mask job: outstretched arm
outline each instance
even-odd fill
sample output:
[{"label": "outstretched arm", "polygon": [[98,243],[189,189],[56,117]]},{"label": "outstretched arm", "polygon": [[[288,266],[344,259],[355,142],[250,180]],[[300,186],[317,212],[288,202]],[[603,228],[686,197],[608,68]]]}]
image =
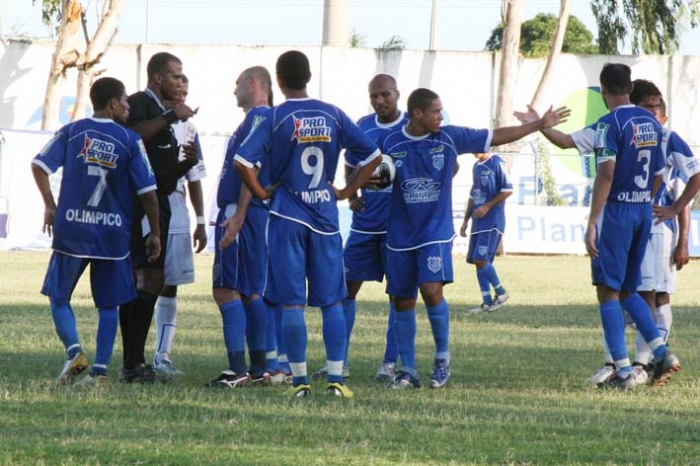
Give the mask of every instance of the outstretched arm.
[{"label": "outstretched arm", "polygon": [[550,128],[558,124],[565,122],[570,114],[570,110],[566,107],[561,107],[555,110],[550,109],[538,120],[523,124],[519,126],[511,126],[494,129],[491,144],[493,146],[497,146],[515,141],[524,137],[532,133],[543,129]]},{"label": "outstretched arm", "polygon": [[[563,149],[576,148],[575,142],[573,138],[570,134],[565,133],[553,128],[542,128],[540,131],[551,143],[558,147]],[[536,121],[540,118],[539,114],[532,106],[528,105],[528,112],[514,112],[514,116],[522,123],[528,123]]]}]

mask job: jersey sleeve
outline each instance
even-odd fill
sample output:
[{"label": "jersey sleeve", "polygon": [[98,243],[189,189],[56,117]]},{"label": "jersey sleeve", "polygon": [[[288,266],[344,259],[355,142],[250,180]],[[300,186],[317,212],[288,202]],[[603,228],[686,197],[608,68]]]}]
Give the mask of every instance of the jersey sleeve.
[{"label": "jersey sleeve", "polygon": [[272,124],[270,112],[260,113],[250,111],[246,116],[241,127],[246,135],[235,154],[234,160],[250,168],[260,164],[264,155],[269,147],[272,134]]},{"label": "jersey sleeve", "polygon": [[678,171],[680,177],[686,181],[696,174],[700,172],[700,162],[686,142],[676,133],[672,132],[669,136],[669,142],[667,148],[668,151],[667,158],[669,164]]},{"label": "jersey sleeve", "polygon": [[489,152],[492,138],[492,132],[488,129],[475,129],[466,127],[450,126],[442,128],[453,140],[457,154],[474,153],[482,153]]},{"label": "jersey sleeve", "polygon": [[134,135],[131,146],[131,155],[129,169],[129,173],[131,181],[138,195],[140,195],[156,189],[156,182],[154,174],[148,158],[146,152],[143,142],[140,137]]},{"label": "jersey sleeve", "polygon": [[375,142],[361,130],[359,126],[352,121],[343,111],[338,110],[338,117],[340,121],[341,128],[340,139],[341,146],[346,149],[346,162],[350,162],[354,166],[363,166],[370,162],[381,154]]},{"label": "jersey sleeve", "polygon": [[142,121],[149,119],[149,97],[144,93],[139,92],[133,95],[128,98],[129,107],[129,115],[126,126],[131,127]]},{"label": "jersey sleeve", "polygon": [[569,134],[573,140],[577,150],[581,154],[589,154],[594,153],[595,149],[594,145],[596,132],[596,128],[595,124]]},{"label": "jersey sleeve", "polygon": [[605,162],[611,161],[615,162],[619,149],[617,145],[617,141],[619,134],[618,128],[603,120],[599,120],[595,127],[594,148],[595,150],[596,164],[599,165]]},{"label": "jersey sleeve", "polygon": [[66,126],[57,131],[32,161],[32,163],[42,168],[46,173],[50,175],[64,165],[65,161],[67,146],[67,139]]},{"label": "jersey sleeve", "polygon": [[507,167],[505,160],[498,156],[496,156],[496,163],[497,171],[496,175],[498,179],[498,185],[500,188],[499,192],[513,192],[513,187]]}]

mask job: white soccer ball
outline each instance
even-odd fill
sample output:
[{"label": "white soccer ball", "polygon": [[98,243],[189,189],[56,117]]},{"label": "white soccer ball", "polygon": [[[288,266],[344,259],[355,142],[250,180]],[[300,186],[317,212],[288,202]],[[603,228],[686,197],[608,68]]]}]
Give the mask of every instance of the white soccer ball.
[{"label": "white soccer ball", "polygon": [[375,169],[373,173],[373,177],[379,177],[379,185],[375,188],[382,189],[386,188],[392,184],[395,178],[396,174],[396,167],[392,158],[388,155],[382,154],[380,163]]}]

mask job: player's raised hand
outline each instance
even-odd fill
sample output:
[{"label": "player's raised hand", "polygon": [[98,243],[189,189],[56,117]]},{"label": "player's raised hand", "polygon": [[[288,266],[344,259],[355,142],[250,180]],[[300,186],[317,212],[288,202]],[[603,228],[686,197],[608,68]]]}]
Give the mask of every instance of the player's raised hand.
[{"label": "player's raised hand", "polygon": [[194,116],[198,112],[199,108],[194,109],[194,110],[185,104],[180,104],[171,108],[176,114],[179,120],[186,121],[190,118]]},{"label": "player's raised hand", "polygon": [[567,107],[560,107],[555,110],[552,110],[552,105],[542,117],[542,129],[550,128],[559,124],[564,123],[571,114],[571,110]]},{"label": "player's raised hand", "polygon": [[192,143],[187,143],[189,144],[182,145],[181,148],[185,158],[185,161],[192,167],[196,166],[199,162],[199,155],[196,146]]},{"label": "player's raised hand", "polygon": [[537,121],[541,118],[539,114],[532,106],[528,104],[527,107],[528,111],[524,112],[514,111],[513,115],[523,124],[529,123]]},{"label": "player's raised hand", "polygon": [[159,235],[149,234],[145,246],[147,258],[148,262],[154,262],[160,257],[162,248]]}]

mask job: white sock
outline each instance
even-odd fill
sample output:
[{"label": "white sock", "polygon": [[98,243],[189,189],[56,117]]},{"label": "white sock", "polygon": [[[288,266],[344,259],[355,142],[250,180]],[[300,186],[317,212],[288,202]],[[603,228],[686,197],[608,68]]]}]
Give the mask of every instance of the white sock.
[{"label": "white sock", "polygon": [[608,365],[613,365],[614,363],[610,352],[605,338],[604,333],[602,338],[603,342],[604,356],[605,364]]},{"label": "white sock", "polygon": [[167,360],[171,351],[173,338],[175,333],[177,318],[177,297],[169,297],[159,296],[156,303],[155,310],[156,342],[156,348],[155,355],[158,363],[164,354]]},{"label": "white sock", "polygon": [[673,321],[673,317],[670,303],[661,306],[656,309],[655,315],[658,329],[663,339],[664,343],[667,343]]},{"label": "white sock", "polygon": [[651,349],[639,331],[636,333],[635,344],[635,356],[634,361],[639,363],[646,364],[653,360],[653,354]]}]

